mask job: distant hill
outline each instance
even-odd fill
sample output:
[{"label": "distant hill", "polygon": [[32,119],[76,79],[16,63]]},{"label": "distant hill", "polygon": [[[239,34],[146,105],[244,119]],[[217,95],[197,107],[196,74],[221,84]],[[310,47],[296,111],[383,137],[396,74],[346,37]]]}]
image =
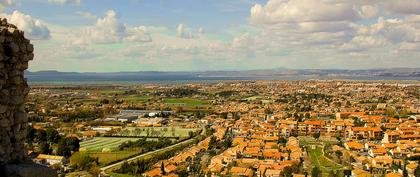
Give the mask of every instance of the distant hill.
[{"label": "distant hill", "polygon": [[189,72],[170,72],[150,71],[128,72],[97,73],[93,72],[89,72],[81,73],[75,72],[41,71],[33,72],[27,71],[25,74],[29,82],[131,82],[154,81],[169,81],[184,80],[186,81],[209,80],[291,80],[320,79],[331,78],[358,79],[366,79],[371,80],[375,79],[382,80],[420,80],[420,68],[402,68],[380,69],[351,70],[335,69],[298,69],[276,68],[278,69],[256,70],[232,71],[211,71]]}]

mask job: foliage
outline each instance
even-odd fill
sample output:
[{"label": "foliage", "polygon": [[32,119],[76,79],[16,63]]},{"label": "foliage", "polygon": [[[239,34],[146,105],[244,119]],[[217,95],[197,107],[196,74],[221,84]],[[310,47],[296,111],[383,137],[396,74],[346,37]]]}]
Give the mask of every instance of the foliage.
[{"label": "foliage", "polygon": [[80,146],[80,142],[78,138],[74,137],[67,137],[62,139],[61,139],[58,144],[58,147],[57,154],[63,156],[67,157],[71,156],[71,152],[75,152],[79,150]]},{"label": "foliage", "polygon": [[321,132],[317,132],[313,134],[313,137],[318,140],[321,134],[319,133]]},{"label": "foliage", "polygon": [[131,141],[125,142],[120,145],[119,144],[119,149],[122,150],[129,148],[134,148],[141,147],[143,150],[143,152],[147,152],[166,147],[174,143],[169,139],[167,138],[160,138],[156,141],[147,141],[147,139],[145,138],[143,138],[136,141]]},{"label": "foliage", "polygon": [[98,163],[98,159],[90,157],[87,152],[75,152],[70,158],[70,166],[76,169],[81,170],[88,170],[92,168],[94,166],[97,168],[96,164]]},{"label": "foliage", "polygon": [[313,167],[312,172],[311,173],[312,177],[321,177],[321,172],[319,168],[317,167]]}]

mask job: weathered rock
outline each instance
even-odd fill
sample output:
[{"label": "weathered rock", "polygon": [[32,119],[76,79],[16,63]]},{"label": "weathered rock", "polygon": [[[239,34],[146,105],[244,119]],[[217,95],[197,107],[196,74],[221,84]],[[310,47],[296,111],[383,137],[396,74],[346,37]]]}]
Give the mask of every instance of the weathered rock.
[{"label": "weathered rock", "polygon": [[29,89],[27,82],[23,75],[28,66],[28,61],[33,59],[33,45],[24,37],[24,33],[17,29],[15,25],[8,24],[6,19],[0,19],[0,165],[3,165],[3,171],[0,172],[0,176],[45,176],[44,172],[37,169],[44,169],[37,166],[29,165],[10,165],[10,163],[15,163],[24,162],[26,153],[25,152],[24,144],[26,133],[27,114],[24,110],[24,105]]},{"label": "weathered rock", "polygon": [[4,176],[11,177],[56,177],[57,173],[53,170],[47,167],[40,165],[28,162],[24,163],[18,164],[11,164],[0,167],[0,174],[4,174]]},{"label": "weathered rock", "polygon": [[0,114],[1,114],[6,112],[8,107],[5,105],[0,105]]}]

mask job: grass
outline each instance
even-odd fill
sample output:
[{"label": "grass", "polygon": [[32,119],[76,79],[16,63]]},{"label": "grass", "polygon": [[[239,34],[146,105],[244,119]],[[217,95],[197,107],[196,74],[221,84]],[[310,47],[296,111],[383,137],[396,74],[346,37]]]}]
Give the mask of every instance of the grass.
[{"label": "grass", "polygon": [[174,104],[174,105],[178,104],[182,104],[186,106],[196,106],[207,105],[208,103],[208,101],[202,100],[193,99],[185,98],[170,98],[168,99],[164,99],[164,103],[169,104]]},{"label": "grass", "polygon": [[189,137],[189,132],[192,131],[194,132],[198,130],[196,129],[191,128],[173,127],[140,127],[134,128],[136,127],[128,127],[119,132],[127,135],[144,136],[148,136],[147,132],[149,131],[149,136],[156,136],[158,135],[164,137],[178,137],[182,138]]},{"label": "grass", "polygon": [[126,174],[122,174],[113,172],[110,172],[106,173],[113,177],[133,177],[133,175]]},{"label": "grass", "polygon": [[113,94],[111,95],[116,94],[120,94],[124,93],[124,90],[111,90],[113,89],[110,90],[103,89],[99,90],[100,95],[101,94],[110,95]]},{"label": "grass", "polygon": [[149,101],[147,100],[151,98],[148,96],[131,95],[130,95],[128,96],[126,96],[122,97],[122,99],[128,102],[144,102]]},{"label": "grass", "polygon": [[105,151],[112,151],[117,149],[119,145],[123,143],[123,142],[132,141],[139,139],[140,138],[124,138],[104,137],[95,137],[95,138],[85,141],[81,142],[80,144],[80,148],[85,150],[88,151],[98,152]]},{"label": "grass", "polygon": [[[151,159],[155,157],[160,154],[162,154],[169,151],[172,151],[180,147],[183,148],[185,148],[194,143],[194,141],[191,141],[187,143],[182,143],[175,146],[171,148],[163,150],[158,150],[153,153],[147,155],[140,158],[134,159],[137,160],[146,160]],[[120,164],[119,166],[116,166],[107,170],[106,169],[106,173],[112,175],[110,176],[114,176],[114,175],[118,177],[118,175],[127,175],[125,174],[121,174],[113,172],[113,170],[120,168]],[[124,177],[126,176],[122,176],[120,177]],[[130,176],[129,174],[128,176]]]},{"label": "grass", "polygon": [[118,151],[112,152],[89,152],[89,156],[96,158],[98,158],[100,167],[101,166],[104,166],[110,164],[110,163],[125,159],[126,159],[135,155],[142,153],[141,149],[137,149],[133,150]]},{"label": "grass", "polygon": [[317,148],[313,149],[310,145],[307,149],[308,154],[311,161],[312,167],[317,167],[322,171],[324,175],[328,175],[329,173],[333,171],[342,170],[346,168],[346,167],[343,166],[336,163],[335,163],[323,155],[322,148],[317,146],[314,146]]}]

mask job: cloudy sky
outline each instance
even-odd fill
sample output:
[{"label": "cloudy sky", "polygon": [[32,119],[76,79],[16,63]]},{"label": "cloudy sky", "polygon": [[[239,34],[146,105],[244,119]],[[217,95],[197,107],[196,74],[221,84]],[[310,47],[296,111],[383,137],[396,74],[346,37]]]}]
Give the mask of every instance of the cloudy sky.
[{"label": "cloudy sky", "polygon": [[200,0],[40,0],[0,0],[0,16],[17,25],[35,45],[35,59],[30,64],[30,71],[48,70],[94,72],[139,71],[183,71],[260,69],[284,67],[291,68],[323,68],[354,69],[404,67],[420,67],[420,0]]}]

